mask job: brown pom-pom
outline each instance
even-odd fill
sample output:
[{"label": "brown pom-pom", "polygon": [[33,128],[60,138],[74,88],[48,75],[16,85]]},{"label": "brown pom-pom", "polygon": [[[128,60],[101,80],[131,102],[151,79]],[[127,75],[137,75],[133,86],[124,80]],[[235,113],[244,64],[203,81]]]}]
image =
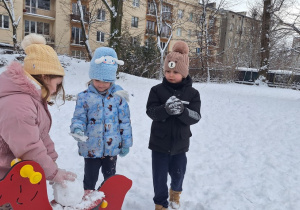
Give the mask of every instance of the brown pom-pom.
[{"label": "brown pom-pom", "polygon": [[181,41],[177,41],[174,45],[172,49],[173,52],[178,52],[182,54],[187,54],[189,53],[189,49],[187,44],[185,43],[187,42]]}]

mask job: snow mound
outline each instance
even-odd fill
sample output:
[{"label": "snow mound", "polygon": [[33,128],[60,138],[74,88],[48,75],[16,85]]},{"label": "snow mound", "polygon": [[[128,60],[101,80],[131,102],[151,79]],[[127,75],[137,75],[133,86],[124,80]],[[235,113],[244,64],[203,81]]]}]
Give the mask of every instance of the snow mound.
[{"label": "snow mound", "polygon": [[65,188],[60,184],[56,183],[52,185],[53,187],[53,192],[55,201],[63,206],[74,206],[81,202],[82,198],[84,194],[84,190],[82,186],[82,182],[77,179],[74,181],[65,181],[65,183],[67,187]]}]

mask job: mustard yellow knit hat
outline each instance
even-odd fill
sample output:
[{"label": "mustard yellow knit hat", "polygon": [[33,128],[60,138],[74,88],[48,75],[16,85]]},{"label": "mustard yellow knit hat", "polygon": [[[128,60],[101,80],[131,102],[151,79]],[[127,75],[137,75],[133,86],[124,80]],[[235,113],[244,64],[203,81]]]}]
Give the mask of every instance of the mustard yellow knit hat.
[{"label": "mustard yellow knit hat", "polygon": [[46,46],[46,41],[44,37],[42,35],[34,34],[30,34],[26,36],[25,36],[21,44],[22,47],[25,51],[26,55],[24,61],[24,67],[25,71],[32,75],[39,75],[43,74],[48,75],[57,75],[64,76],[65,74],[64,70],[60,62],[56,53],[53,48],[47,45]]}]

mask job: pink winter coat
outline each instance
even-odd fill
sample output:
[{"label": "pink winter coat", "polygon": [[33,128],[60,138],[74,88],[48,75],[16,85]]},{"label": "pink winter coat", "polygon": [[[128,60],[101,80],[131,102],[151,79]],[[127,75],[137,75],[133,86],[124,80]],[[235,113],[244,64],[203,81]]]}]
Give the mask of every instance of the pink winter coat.
[{"label": "pink winter coat", "polygon": [[54,144],[49,135],[49,131],[51,126],[51,117],[46,104],[42,100],[40,88],[30,79],[26,76],[21,64],[15,62],[8,66],[6,71],[0,74],[0,179],[2,179],[9,169],[11,161],[15,158],[19,158],[23,160],[32,160],[38,162],[44,170],[47,179],[52,179],[57,172],[58,168],[55,162],[58,156],[54,148]]}]

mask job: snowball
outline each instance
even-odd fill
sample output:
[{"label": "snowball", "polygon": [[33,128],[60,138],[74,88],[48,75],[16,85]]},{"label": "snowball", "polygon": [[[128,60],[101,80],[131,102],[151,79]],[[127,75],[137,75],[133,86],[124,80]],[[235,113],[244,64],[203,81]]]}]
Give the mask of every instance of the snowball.
[{"label": "snowball", "polygon": [[81,202],[82,198],[84,195],[84,190],[82,185],[82,181],[80,181],[76,179],[74,182],[70,181],[65,181],[65,183],[67,187],[65,188],[60,184],[56,183],[52,185],[53,189],[53,192],[55,201],[63,206],[74,206]]}]

